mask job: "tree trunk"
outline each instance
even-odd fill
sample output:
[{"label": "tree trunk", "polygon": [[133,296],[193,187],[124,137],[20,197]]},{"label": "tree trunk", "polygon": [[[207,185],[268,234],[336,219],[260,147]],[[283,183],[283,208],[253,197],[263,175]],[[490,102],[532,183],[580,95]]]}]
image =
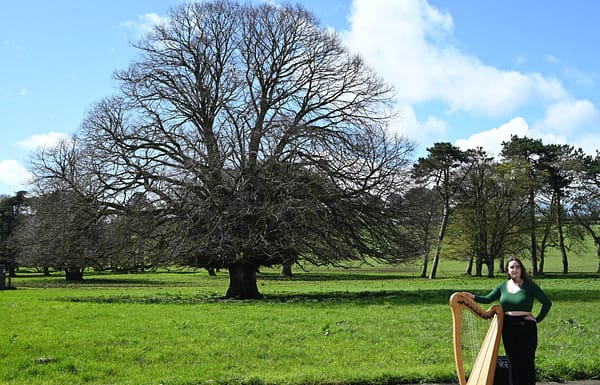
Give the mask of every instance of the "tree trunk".
[{"label": "tree trunk", "polygon": [[429,261],[429,257],[431,249],[430,239],[430,233],[431,225],[434,209],[434,201],[432,198],[431,202],[427,217],[427,221],[424,228],[423,245],[423,266],[421,274],[421,278],[426,278],[427,276],[428,265]]},{"label": "tree trunk", "polygon": [[291,277],[293,276],[292,269],[292,262],[290,261],[285,261],[282,266],[282,270],[281,274],[286,277]]},{"label": "tree trunk", "polygon": [[0,263],[0,290],[4,290],[6,287],[6,270],[5,265],[1,265]]},{"label": "tree trunk", "polygon": [[256,274],[257,266],[246,264],[233,264],[228,267],[230,278],[230,283],[226,294],[226,298],[243,299],[260,299],[264,297],[258,291]]},{"label": "tree trunk", "polygon": [[436,248],[434,258],[432,264],[432,269],[429,278],[432,279],[436,278],[437,269],[439,262],[441,251],[442,244],[445,234],[446,229],[448,222],[450,211],[448,204],[445,204],[442,221],[438,235]]},{"label": "tree trunk", "polygon": [[564,275],[568,273],[568,258],[564,238],[562,215],[562,209],[560,195],[557,194],[557,202],[556,206],[557,214],[557,223],[559,239],[559,246],[561,253],[562,257],[563,271]]},{"label": "tree trunk", "polygon": [[489,256],[487,261],[488,273],[487,277],[489,278],[493,278],[495,276],[494,263],[494,258],[491,256]]},{"label": "tree trunk", "polygon": [[429,278],[433,280],[436,276],[437,271],[437,267],[439,263],[440,254],[441,250],[441,242],[442,241],[438,240],[438,244],[436,246],[436,250],[434,258],[432,264],[432,269]]},{"label": "tree trunk", "polygon": [[427,276],[427,272],[429,256],[429,251],[428,249],[426,253],[424,253],[423,260],[423,266],[421,274],[421,278],[426,278]]},{"label": "tree trunk", "polygon": [[68,281],[83,281],[83,270],[85,269],[78,267],[70,267],[65,269],[65,274],[67,282]]},{"label": "tree trunk", "polygon": [[593,237],[596,245],[597,251],[598,264],[598,268],[597,272],[600,273],[600,237],[598,237],[592,234]]},{"label": "tree trunk", "polygon": [[484,263],[484,258],[480,256],[478,256],[475,260],[475,276],[480,277],[482,276],[483,267]]},{"label": "tree trunk", "polygon": [[[544,275],[545,261],[545,252],[548,248],[548,243],[551,236],[552,224],[552,220],[548,220],[544,228],[543,234],[540,243],[539,251],[538,275]],[[551,206],[554,208],[550,210],[550,218],[552,218],[558,211],[556,207],[557,203],[557,197],[555,193],[552,198]],[[559,219],[556,219],[557,224]]]},{"label": "tree trunk", "polygon": [[468,265],[467,266],[466,273],[468,276],[472,276],[472,272],[473,268],[474,258],[471,256],[469,259]]},{"label": "tree trunk", "polygon": [[538,276],[537,255],[537,250],[536,227],[535,204],[535,192],[531,190],[529,199],[530,221],[530,233],[531,243],[530,248],[532,263],[532,276]]}]

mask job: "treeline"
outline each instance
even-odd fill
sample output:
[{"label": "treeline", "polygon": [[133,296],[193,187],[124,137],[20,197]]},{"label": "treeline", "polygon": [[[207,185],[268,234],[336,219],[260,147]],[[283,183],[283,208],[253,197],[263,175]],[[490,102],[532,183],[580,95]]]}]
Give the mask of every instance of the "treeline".
[{"label": "treeline", "polygon": [[[427,275],[430,244],[434,247],[432,266],[428,276],[435,277],[438,262],[444,245],[445,254],[468,260],[467,274],[481,275],[485,266],[490,277],[494,275],[494,263],[498,261],[498,270],[503,271],[504,257],[514,255],[531,260],[531,271],[533,275],[543,274],[546,252],[550,247],[560,250],[563,274],[569,272],[569,252],[589,235],[594,241],[600,259],[600,234],[597,227],[600,217],[600,157],[588,155],[570,145],[545,144],[539,139],[513,136],[509,141],[503,143],[500,156],[497,160],[480,149],[463,151],[447,143],[437,143],[427,151],[429,156],[419,159],[413,170],[419,192],[410,194],[418,200],[432,193],[430,206],[436,215],[424,210],[422,218],[433,218],[435,227],[428,221],[423,222],[424,246],[423,276]],[[432,191],[422,189],[428,186]],[[420,203],[422,209],[428,206]]]},{"label": "treeline", "polygon": [[[597,226],[600,220],[600,156],[592,157],[568,145],[543,144],[539,139],[512,137],[509,142],[504,142],[500,159],[489,156],[481,149],[464,151],[448,143],[436,143],[428,149],[428,156],[418,159],[404,183],[410,186],[403,194],[390,197],[387,203],[410,231],[417,248],[406,248],[420,254],[423,261],[422,277],[435,278],[440,257],[463,259],[467,262],[467,274],[493,276],[495,271],[503,271],[504,257],[515,254],[530,261],[533,275],[543,274],[546,252],[550,247],[560,250],[564,274],[569,272],[569,252],[587,237],[591,237],[600,251],[600,233]],[[123,272],[139,272],[176,264],[199,267],[199,261],[180,259],[181,255],[175,248],[194,249],[167,241],[166,235],[171,232],[162,225],[173,222],[160,216],[160,208],[155,207],[140,194],[134,195],[125,208],[108,215],[101,203],[72,192],[55,191],[50,194],[29,196],[23,191],[13,196],[0,198],[2,249],[2,261],[13,273],[16,266],[36,267],[47,272],[51,268],[65,271],[67,279],[81,279],[85,268]],[[399,259],[415,258],[415,253]],[[222,265],[206,265],[211,270]]]}]

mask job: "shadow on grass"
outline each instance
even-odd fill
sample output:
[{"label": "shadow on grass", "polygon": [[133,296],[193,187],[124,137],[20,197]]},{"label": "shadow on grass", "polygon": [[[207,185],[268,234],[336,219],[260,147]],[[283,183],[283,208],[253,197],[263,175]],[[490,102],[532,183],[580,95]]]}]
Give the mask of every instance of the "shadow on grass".
[{"label": "shadow on grass", "polygon": [[329,306],[353,304],[358,306],[363,305],[416,305],[447,304],[450,296],[455,291],[440,289],[408,291],[401,290],[393,291],[334,292],[293,294],[268,294],[261,300],[229,300],[222,297],[201,295],[164,294],[156,295],[112,295],[69,297],[57,298],[52,300],[72,302],[113,304],[117,303],[154,304],[195,304],[218,303],[243,303],[297,305],[325,305]]},{"label": "shadow on grass", "polygon": [[539,279],[543,281],[544,278],[553,279],[561,279],[563,278],[568,280],[589,279],[600,279],[600,273],[590,273],[586,272],[586,273],[581,272],[569,273],[566,274],[562,273],[558,273],[552,272],[554,273],[544,273],[544,275],[540,277],[535,277],[534,280],[538,280]]},{"label": "shadow on grass", "polygon": [[400,274],[396,272],[381,272],[383,273],[371,272],[366,273],[358,271],[357,272],[345,271],[341,272],[338,271],[334,272],[304,272],[295,274],[291,277],[286,277],[276,273],[259,273],[258,276],[260,280],[271,281],[280,281],[282,280],[316,282],[321,281],[370,281],[416,279],[416,277],[405,274]]},{"label": "shadow on grass", "polygon": [[[103,287],[161,287],[168,286],[172,287],[185,286],[194,287],[196,282],[190,276],[202,274],[202,270],[196,271],[157,271],[133,273],[119,272],[100,272],[86,273],[82,280],[66,280],[63,272],[56,272],[50,275],[45,275],[41,273],[21,273],[13,278],[18,286],[22,287],[37,288],[41,287],[46,288],[51,287],[55,288],[86,287],[102,286]],[[160,278],[164,275],[168,275],[168,278]]]},{"label": "shadow on grass", "polygon": [[[436,288],[418,289],[419,278],[386,270],[370,272],[348,270],[331,272],[299,272],[289,279],[276,272],[261,272],[258,277],[259,281],[323,282],[344,281],[367,281],[414,280],[415,284],[410,286],[410,290],[402,289],[393,289],[366,291],[347,290],[343,291],[312,291],[297,293],[265,293],[265,298],[255,302],[260,303],[316,304],[393,305],[416,305],[447,304],[450,296],[454,291],[471,290],[470,278],[449,280]],[[29,287],[56,287],[60,288],[95,287],[154,287],[169,288],[205,286],[207,282],[220,283],[227,277],[227,273],[221,273],[217,281],[213,281],[213,277],[203,277],[197,280],[193,275],[203,274],[202,270],[189,271],[171,271],[134,274],[96,273],[85,276],[83,281],[74,282],[66,281],[63,276],[24,275],[28,280],[19,282],[18,286]],[[227,300],[217,294],[181,294],[168,292],[159,294],[138,295],[122,294],[109,296],[103,295],[69,296],[57,300],[73,302],[159,304],[195,304],[225,302],[254,302],[248,301]],[[544,290],[554,302],[568,301],[595,302],[600,298],[600,287],[583,283],[584,289],[564,289],[549,288]],[[550,280],[563,279],[567,281],[596,280],[600,277],[599,273],[549,273],[542,277],[536,277],[535,281],[543,286],[546,279]],[[478,288],[478,294],[484,294]],[[161,278],[166,273],[170,276]]]},{"label": "shadow on grass", "polygon": [[592,290],[544,290],[550,299],[554,302],[599,302],[600,294],[600,289],[596,289]]},{"label": "shadow on grass", "polygon": [[[46,277],[35,279],[29,278],[25,281],[17,281],[17,286],[21,287],[36,288],[41,287],[45,288],[52,287],[57,288],[80,287],[92,287],[96,286],[113,287],[138,287],[142,286],[151,287],[165,286],[165,282],[157,280],[145,279],[122,279],[100,278],[84,278],[83,280],[79,281],[66,280],[64,277],[60,278],[50,278]],[[176,286],[177,283],[170,282],[168,286]],[[184,283],[189,284],[189,282]]]},{"label": "shadow on grass", "polygon": [[[306,302],[351,303],[368,305],[373,304],[412,305],[424,304],[428,305],[443,304],[447,304],[451,295],[458,290],[446,289],[428,289],[424,290],[399,290],[352,292],[342,292],[272,295],[267,296],[266,301],[293,302]],[[550,297],[553,302],[598,302],[600,297],[600,288],[596,289],[580,290],[545,290],[546,294]],[[484,309],[492,305],[481,304]]]},{"label": "shadow on grass", "polygon": [[[144,295],[134,295],[122,294],[108,296],[104,295],[96,296],[77,296],[58,298],[53,300],[72,302],[114,304],[112,303],[145,304],[178,304],[183,305],[217,303],[242,303],[300,305],[324,305],[331,306],[352,304],[356,306],[389,305],[395,306],[406,305],[433,305],[448,304],[451,294],[458,290],[448,289],[428,289],[424,290],[392,290],[351,292],[345,291],[318,292],[295,294],[291,293],[281,294],[268,294],[261,300],[238,300],[226,299],[218,295],[167,293]],[[600,289],[593,290],[547,290],[546,292],[553,302],[597,302],[600,297]],[[486,308],[492,305],[481,305]]]},{"label": "shadow on grass", "polygon": [[428,289],[426,290],[392,290],[372,291],[350,292],[335,292],[313,293],[293,294],[271,295],[265,298],[267,301],[285,303],[307,303],[345,304],[366,305],[416,305],[447,304],[450,296],[456,290],[438,289]]}]

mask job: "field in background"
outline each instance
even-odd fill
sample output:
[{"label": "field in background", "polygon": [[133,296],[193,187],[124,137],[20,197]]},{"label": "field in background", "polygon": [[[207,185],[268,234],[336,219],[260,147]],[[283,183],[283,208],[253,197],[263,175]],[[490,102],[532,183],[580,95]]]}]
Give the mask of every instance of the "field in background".
[{"label": "field in background", "polygon": [[[421,279],[419,265],[378,266],[347,270],[314,268],[304,271],[296,268],[294,278],[282,278],[277,269],[261,269],[258,286],[266,299],[261,301],[226,301],[221,299],[228,285],[228,277],[225,271],[212,278],[204,271],[177,270],[125,275],[89,272],[82,284],[67,283],[59,272],[50,277],[23,271],[13,281],[18,290],[0,292],[0,383],[9,385],[24,384],[165,384],[381,384],[435,382],[455,382],[448,297],[452,292],[466,290],[484,293],[504,277],[490,279],[463,276],[464,262],[442,260],[437,280]],[[538,350],[539,379],[557,381],[600,377],[600,325],[597,320],[597,307],[600,302],[600,286],[596,259],[573,256],[571,260],[571,275],[562,276],[559,258],[548,258],[545,277],[536,280],[555,302],[552,311],[540,326],[540,346]]]}]

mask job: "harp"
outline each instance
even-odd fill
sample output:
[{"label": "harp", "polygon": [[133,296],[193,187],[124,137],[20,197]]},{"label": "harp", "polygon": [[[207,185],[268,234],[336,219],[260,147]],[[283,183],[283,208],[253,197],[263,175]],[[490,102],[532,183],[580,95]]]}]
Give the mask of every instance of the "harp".
[{"label": "harp", "polygon": [[[461,293],[454,293],[450,298],[450,304],[453,320],[453,340],[455,363],[458,377],[460,385],[493,385],[494,379],[504,316],[501,305],[494,305],[487,310],[482,309],[474,300]],[[463,311],[468,311],[477,317],[484,320],[491,320],[490,324],[472,368],[467,382],[465,375],[462,347],[463,346],[462,335]]]}]

